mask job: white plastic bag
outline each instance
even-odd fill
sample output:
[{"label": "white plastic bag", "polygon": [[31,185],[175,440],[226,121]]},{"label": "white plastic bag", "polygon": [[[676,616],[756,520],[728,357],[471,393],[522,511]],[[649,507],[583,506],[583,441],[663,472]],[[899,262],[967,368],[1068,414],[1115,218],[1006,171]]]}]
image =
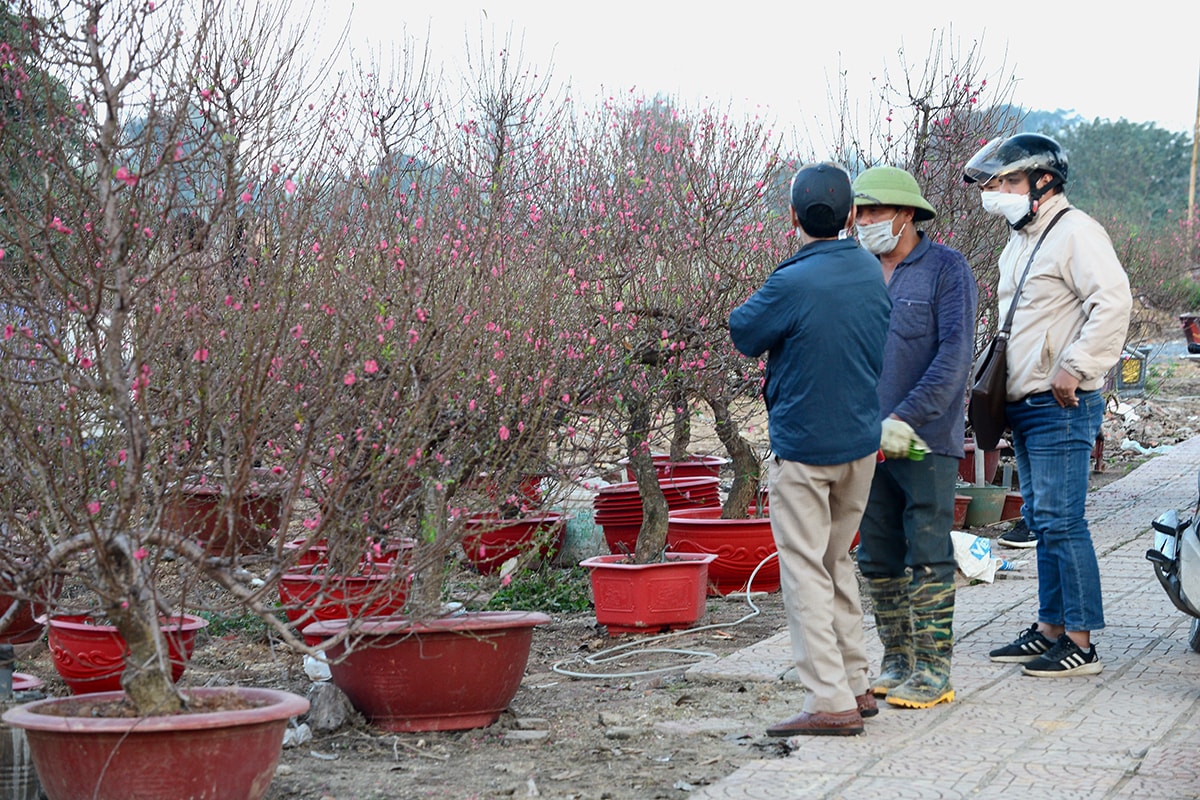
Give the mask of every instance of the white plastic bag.
[{"label": "white plastic bag", "polygon": [[981,580],[989,583],[993,582],[995,573],[1002,560],[992,555],[991,539],[952,529],[951,535],[958,569],[969,579]]}]

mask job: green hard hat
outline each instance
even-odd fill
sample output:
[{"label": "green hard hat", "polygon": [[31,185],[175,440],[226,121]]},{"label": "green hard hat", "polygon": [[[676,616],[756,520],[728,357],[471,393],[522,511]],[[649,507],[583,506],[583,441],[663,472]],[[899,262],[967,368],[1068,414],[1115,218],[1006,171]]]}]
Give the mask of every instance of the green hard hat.
[{"label": "green hard hat", "polygon": [[853,182],[854,202],[856,206],[873,205],[881,205],[914,208],[913,220],[919,222],[933,219],[937,214],[930,203],[923,198],[916,180],[911,174],[901,168],[889,166],[876,166],[863,171]]}]

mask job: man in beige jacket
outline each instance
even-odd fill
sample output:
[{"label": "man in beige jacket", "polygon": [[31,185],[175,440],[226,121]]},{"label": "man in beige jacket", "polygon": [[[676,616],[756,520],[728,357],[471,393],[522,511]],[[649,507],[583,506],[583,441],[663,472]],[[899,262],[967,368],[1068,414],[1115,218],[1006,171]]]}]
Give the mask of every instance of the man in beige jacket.
[{"label": "man in beige jacket", "polygon": [[1012,430],[1025,522],[1036,537],[1039,590],[1038,620],[1012,643],[989,652],[992,661],[1024,664],[1023,673],[1041,678],[1097,674],[1103,669],[1090,634],[1105,627],[1098,565],[1084,513],[1092,448],[1104,416],[1102,383],[1120,356],[1126,338],[1132,304],[1128,279],[1103,228],[1088,215],[1070,205],[1063,191],[1068,175],[1067,157],[1053,138],[1027,133],[988,143],[966,164],[964,180],[981,185],[984,210],[1005,217],[1013,231],[999,262],[998,318],[1003,319],[1011,304],[1016,304],[1007,352],[1007,419]]}]

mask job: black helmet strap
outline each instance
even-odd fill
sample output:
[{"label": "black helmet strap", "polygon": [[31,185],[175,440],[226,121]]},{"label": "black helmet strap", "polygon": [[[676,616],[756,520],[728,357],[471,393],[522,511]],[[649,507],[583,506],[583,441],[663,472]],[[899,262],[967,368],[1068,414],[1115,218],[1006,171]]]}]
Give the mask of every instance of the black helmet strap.
[{"label": "black helmet strap", "polygon": [[[1046,170],[1033,169],[1027,172],[1027,176],[1030,186],[1030,211],[1012,226],[1014,230],[1019,230],[1029,223],[1037,213],[1041,198],[1056,187],[1063,185],[1062,179],[1053,173]],[[1052,179],[1041,187],[1037,185],[1042,175],[1049,175]]]}]

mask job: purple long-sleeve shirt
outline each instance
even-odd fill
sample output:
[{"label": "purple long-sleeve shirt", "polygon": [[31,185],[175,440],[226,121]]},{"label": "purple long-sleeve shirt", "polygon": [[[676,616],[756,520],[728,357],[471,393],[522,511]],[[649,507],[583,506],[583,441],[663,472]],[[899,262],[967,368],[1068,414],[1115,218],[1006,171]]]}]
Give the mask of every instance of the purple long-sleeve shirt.
[{"label": "purple long-sleeve shirt", "polygon": [[976,280],[964,256],[952,248],[933,243],[922,232],[918,245],[895,269],[888,284],[892,308],[878,393],[882,418],[893,414],[910,424],[935,454],[963,458],[965,394],[974,354],[975,324],[978,290]]}]

